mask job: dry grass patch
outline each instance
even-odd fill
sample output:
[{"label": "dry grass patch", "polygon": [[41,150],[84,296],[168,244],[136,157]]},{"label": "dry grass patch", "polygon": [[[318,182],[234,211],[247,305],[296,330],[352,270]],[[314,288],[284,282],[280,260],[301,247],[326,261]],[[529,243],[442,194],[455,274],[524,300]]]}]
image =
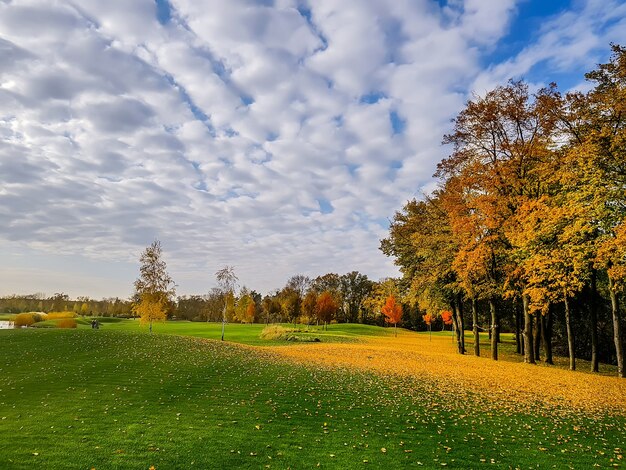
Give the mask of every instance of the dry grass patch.
[{"label": "dry grass patch", "polygon": [[[288,328],[278,325],[269,325],[263,329],[259,337],[264,340],[286,341],[320,342],[319,338],[308,335],[309,331],[295,328]],[[303,334],[297,334],[299,333],[305,333]]]}]

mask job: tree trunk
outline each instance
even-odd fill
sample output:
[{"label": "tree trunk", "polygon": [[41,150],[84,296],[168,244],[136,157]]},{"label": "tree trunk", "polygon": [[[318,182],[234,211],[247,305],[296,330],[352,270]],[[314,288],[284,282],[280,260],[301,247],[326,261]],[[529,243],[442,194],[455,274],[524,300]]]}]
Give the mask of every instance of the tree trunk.
[{"label": "tree trunk", "polygon": [[451,304],[452,320],[452,332],[453,330],[452,341],[456,340],[458,346],[459,341],[458,322],[456,312],[456,302],[452,300]]},{"label": "tree trunk", "polygon": [[473,297],[471,302],[472,312],[473,329],[474,341],[474,351],[476,356],[480,356],[480,346],[479,339],[480,341],[478,326],[478,314],[476,305],[476,301]]},{"label": "tree trunk", "polygon": [[618,373],[618,377],[623,378],[625,377],[624,370],[624,354],[622,340],[622,334],[621,330],[618,298],[616,293],[613,279],[609,276],[608,278],[609,282],[609,290],[611,301],[612,318],[613,324],[614,340],[616,352]]},{"label": "tree trunk", "polygon": [[540,361],[541,338],[541,320],[540,315],[542,314],[537,314],[534,324],[534,344],[533,342],[534,348],[534,356],[536,361]]},{"label": "tree trunk", "polygon": [[540,317],[541,323],[541,340],[543,344],[544,352],[544,362],[548,364],[553,364],[552,346],[552,318],[553,318],[550,306],[549,306],[546,314]]},{"label": "tree trunk", "polygon": [[457,332],[458,334],[457,339],[457,344],[459,354],[465,354],[464,331],[463,307],[461,294],[457,294],[457,298],[455,304],[455,310],[457,325]]},{"label": "tree trunk", "polygon": [[568,344],[568,349],[570,366],[570,370],[575,370],[575,358],[574,341],[573,332],[571,327],[570,310],[569,300],[566,293],[564,293],[564,297],[565,317],[567,336]]},{"label": "tree trunk", "polygon": [[599,372],[598,346],[598,332],[597,303],[597,295],[596,272],[594,268],[591,271],[590,293],[589,304],[589,309],[591,325],[591,372]]},{"label": "tree trunk", "polygon": [[524,338],[524,363],[535,364],[534,351],[532,329],[533,331],[533,318],[530,314],[529,309],[529,297],[525,293],[522,297],[523,312],[524,320],[524,330],[523,334]]},{"label": "tree trunk", "polygon": [[491,358],[494,360],[498,360],[498,344],[497,340],[499,336],[498,333],[498,320],[496,307],[495,300],[492,298],[489,299],[489,304],[491,316],[491,329],[492,333],[491,338]]},{"label": "tree trunk", "polygon": [[522,348],[521,327],[521,318],[517,302],[517,297],[513,301],[514,314],[515,320],[515,330],[516,352],[518,354],[523,354]]},{"label": "tree trunk", "polygon": [[522,311],[520,313],[519,323],[520,333],[520,353],[522,356],[526,353],[526,349],[524,337],[524,310],[522,307]]}]

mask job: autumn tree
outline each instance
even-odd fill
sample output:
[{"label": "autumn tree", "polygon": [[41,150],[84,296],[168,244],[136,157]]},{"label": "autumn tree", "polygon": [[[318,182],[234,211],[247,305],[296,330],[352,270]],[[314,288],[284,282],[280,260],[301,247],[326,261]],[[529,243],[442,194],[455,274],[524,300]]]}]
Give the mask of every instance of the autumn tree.
[{"label": "autumn tree", "polygon": [[444,329],[445,329],[445,325],[452,325],[453,323],[453,315],[451,311],[448,310],[444,310],[440,312],[440,315]]},{"label": "autumn tree", "polygon": [[277,299],[277,295],[266,295],[263,299],[261,303],[261,308],[262,312],[265,317],[266,324],[269,324],[271,318],[275,317],[276,315],[280,314],[281,310],[281,306]]},{"label": "autumn tree", "polygon": [[[237,320],[243,323],[251,322],[254,318],[254,312],[255,306],[254,301],[247,288],[243,287],[240,293],[239,298],[236,302],[235,313]],[[248,308],[252,304],[252,320],[250,320],[250,316]]]},{"label": "autumn tree", "polygon": [[554,208],[568,214],[569,222],[563,226],[569,236],[568,243],[558,242],[559,247],[563,246],[579,260],[586,263],[582,278],[590,290],[591,354],[591,370],[598,371],[598,364],[597,285],[598,272],[604,272],[608,281],[607,291],[609,296],[613,327],[613,341],[616,353],[619,377],[624,377],[624,355],[622,331],[623,318],[619,304],[619,297],[624,291],[626,244],[621,236],[626,218],[626,171],[624,163],[626,159],[626,49],[621,46],[613,45],[613,54],[608,63],[600,65],[585,76],[594,86],[588,93],[572,92],[562,96],[554,85],[540,96],[559,127],[562,157],[552,170],[558,183],[558,204],[552,204]]},{"label": "autumn tree", "polygon": [[278,299],[281,305],[282,310],[286,318],[295,325],[296,325],[298,317],[301,315],[302,302],[302,298],[299,291],[292,287],[286,286],[279,292]]},{"label": "autumn tree", "polygon": [[340,289],[345,321],[352,323],[357,322],[364,301],[369,294],[372,288],[372,283],[367,276],[362,274],[357,271],[352,272],[342,275],[339,280],[339,289]]},{"label": "autumn tree", "polygon": [[[337,310],[341,308],[343,302],[341,290],[341,276],[335,273],[328,273],[321,276],[319,276],[313,279],[310,284],[309,289],[313,290],[319,295],[324,292],[328,292],[332,296],[337,308]],[[338,312],[335,312],[335,317],[338,317]]]},{"label": "autumn tree", "polygon": [[563,304],[570,362],[570,369],[575,370],[575,346],[572,322],[572,304],[571,299],[580,293],[590,277],[590,268],[593,256],[593,245],[588,242],[594,238],[589,225],[576,223],[579,217],[578,208],[575,204],[567,204],[567,198],[562,200],[562,193],[556,193],[550,197],[546,196],[526,204],[520,210],[518,216],[523,221],[516,235],[510,238],[522,246],[526,254],[521,265],[526,275],[526,284],[524,292],[528,309],[537,316],[537,327],[544,332],[545,361],[552,364],[552,355],[550,345],[550,334],[546,331],[548,326],[543,320],[550,315],[550,306],[559,302]]},{"label": "autumn tree", "polygon": [[255,300],[251,300],[249,304],[247,305],[245,319],[246,322],[252,324],[254,321],[256,310],[256,305],[254,301]]},{"label": "autumn tree", "polygon": [[330,322],[337,311],[338,307],[337,303],[334,298],[330,291],[324,291],[317,297],[316,308],[316,313],[319,319],[327,329],[327,326]]},{"label": "autumn tree", "polygon": [[543,186],[533,171],[536,165],[551,149],[554,121],[546,116],[542,108],[530,95],[526,83],[513,81],[505,86],[500,86],[484,95],[471,100],[455,119],[453,132],[444,137],[444,143],[453,144],[453,153],[439,164],[437,175],[455,184],[455,203],[448,207],[455,235],[459,243],[459,252],[455,259],[455,270],[463,283],[465,276],[472,275],[470,286],[480,285],[480,294],[488,303],[491,316],[491,350],[493,359],[498,359],[499,317],[496,301],[504,295],[505,280],[514,266],[510,259],[511,247],[506,234],[506,224],[525,200],[536,198]]},{"label": "autumn tree", "polygon": [[308,323],[317,317],[317,311],[316,313],[317,305],[317,300],[318,296],[314,289],[309,289],[305,295],[302,304],[302,312]]},{"label": "autumn tree", "polygon": [[382,308],[382,312],[388,322],[394,324],[394,333],[397,338],[397,323],[401,322],[402,316],[402,306],[396,302],[395,296],[391,295],[386,299],[385,305]]},{"label": "autumn tree", "polygon": [[392,278],[386,278],[374,283],[368,295],[363,302],[363,306],[365,310],[370,312],[375,318],[379,318],[382,320],[376,322],[380,324],[384,323],[384,316],[382,313],[382,309],[387,299],[390,295],[399,296],[400,294],[398,279]]},{"label": "autumn tree", "polygon": [[[585,76],[594,87],[587,92],[573,92],[561,95],[554,84],[531,96],[525,83],[512,81],[481,96],[473,97],[455,119],[453,131],[444,137],[444,142],[453,146],[452,154],[438,165],[439,188],[421,201],[411,201],[393,218],[388,237],[380,243],[382,251],[394,258],[402,273],[403,297],[428,312],[449,308],[459,343],[459,352],[463,352],[463,306],[471,305],[475,351],[479,355],[478,306],[487,305],[491,318],[490,333],[492,358],[497,360],[500,320],[507,321],[506,312],[513,312],[518,348],[528,362],[534,362],[542,344],[546,362],[552,363],[552,333],[553,315],[563,315],[562,323],[572,370],[576,366],[577,342],[575,336],[588,329],[591,341],[591,370],[598,371],[599,341],[598,315],[603,313],[601,295],[607,293],[619,376],[624,376],[623,309],[619,303],[626,290],[626,114],[626,48],[614,45],[612,58]],[[524,331],[520,336],[519,304],[523,315]]]},{"label": "autumn tree", "polygon": [[408,286],[402,294],[409,305],[417,305],[422,311],[433,312],[448,308],[460,315],[456,324],[462,331],[457,331],[458,351],[464,353],[463,319],[461,306],[462,292],[452,264],[458,252],[458,243],[455,239],[444,199],[449,198],[448,189],[444,186],[429,196],[425,195],[422,201],[413,200],[408,202],[403,209],[395,214],[390,229],[389,237],[381,241],[381,250],[387,255],[395,258],[395,264],[399,266],[403,276],[403,280]]},{"label": "autumn tree", "polygon": [[585,184],[577,187],[581,195],[592,199],[596,210],[594,220],[597,224],[599,231],[597,256],[596,260],[597,266],[605,270],[608,278],[608,289],[611,305],[614,342],[619,377],[626,377],[622,327],[624,320],[619,304],[619,297],[626,289],[626,96],[626,48],[618,45],[612,45],[613,53],[609,61],[586,75],[587,80],[593,83],[594,87],[586,96],[588,114],[580,138],[581,142],[577,160],[581,173],[580,181]]},{"label": "autumn tree", "polygon": [[175,293],[174,283],[167,271],[165,262],[162,258],[162,250],[160,241],[155,240],[151,245],[147,247],[140,257],[140,277],[134,282],[136,302],[133,306],[133,312],[140,317],[142,323],[148,323],[150,333],[152,333],[152,325],[153,321],[158,321],[165,320],[169,304]]}]

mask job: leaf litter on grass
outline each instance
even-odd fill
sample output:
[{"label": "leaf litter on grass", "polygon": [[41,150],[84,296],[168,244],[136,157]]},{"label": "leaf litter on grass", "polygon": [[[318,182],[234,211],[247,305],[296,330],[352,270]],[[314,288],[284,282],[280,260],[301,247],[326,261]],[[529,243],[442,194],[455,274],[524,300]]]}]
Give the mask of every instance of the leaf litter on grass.
[{"label": "leaf litter on grass", "polygon": [[512,362],[494,361],[489,358],[458,354],[447,337],[433,337],[431,342],[427,336],[402,331],[397,337],[369,337],[358,343],[351,343],[294,345],[287,348],[264,348],[285,357],[303,363],[323,365],[341,369],[355,368],[404,378],[403,387],[410,391],[411,379],[431,385],[434,389],[456,401],[467,399],[484,401],[486,410],[540,412],[545,409],[619,415],[626,416],[626,380],[593,374]]}]

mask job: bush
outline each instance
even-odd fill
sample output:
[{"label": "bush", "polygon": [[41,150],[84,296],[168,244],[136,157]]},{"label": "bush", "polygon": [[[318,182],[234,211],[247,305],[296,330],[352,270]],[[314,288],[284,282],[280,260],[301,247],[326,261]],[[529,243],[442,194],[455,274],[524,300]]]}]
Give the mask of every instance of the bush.
[{"label": "bush", "polygon": [[43,312],[31,312],[31,313],[33,316],[35,323],[47,320],[47,314]]},{"label": "bush", "polygon": [[13,321],[14,321],[14,327],[30,326],[36,322],[35,315],[31,313],[21,313],[17,315],[16,315]]},{"label": "bush", "polygon": [[60,328],[77,328],[77,323],[75,319],[71,318],[63,318],[58,321],[57,322],[57,327]]}]

